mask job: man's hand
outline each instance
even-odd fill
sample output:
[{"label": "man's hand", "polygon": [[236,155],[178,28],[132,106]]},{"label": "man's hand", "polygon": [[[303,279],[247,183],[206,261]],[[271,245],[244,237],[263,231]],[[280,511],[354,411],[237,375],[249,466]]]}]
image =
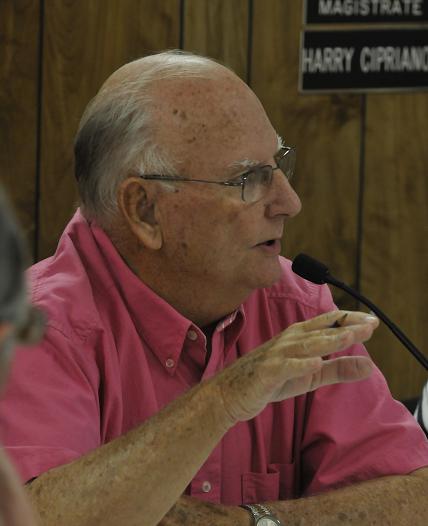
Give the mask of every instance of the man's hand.
[{"label": "man's hand", "polygon": [[[29,494],[43,526],[86,526],[96,524],[111,526],[124,523],[138,526],[158,524],[168,509],[177,503],[161,524],[221,525],[238,524],[247,526],[250,521],[249,514],[241,508],[206,504],[179,497],[196,472],[228,429],[238,421],[252,418],[270,402],[281,400],[336,382],[358,380],[369,376],[372,367],[370,359],[362,357],[346,357],[324,361],[322,357],[368,339],[379,321],[360,313],[348,313],[337,311],[292,326],[276,337],[235,362],[210,380],[199,384],[168,405],[160,412],[138,427],[85,455],[74,462],[57,467],[39,476],[29,487]],[[169,473],[175,476],[165,476],[165,463],[167,459]]]},{"label": "man's hand", "polygon": [[367,341],[379,323],[377,318],[360,312],[333,311],[304,322],[294,324],[281,333],[229,367],[212,380],[218,383],[225,408],[231,419],[231,424],[252,418],[262,410],[268,403],[279,401],[309,392],[323,386],[340,382],[350,382],[365,379],[370,375],[373,365],[369,357],[353,356],[322,360],[327,355],[343,350],[356,343]]}]

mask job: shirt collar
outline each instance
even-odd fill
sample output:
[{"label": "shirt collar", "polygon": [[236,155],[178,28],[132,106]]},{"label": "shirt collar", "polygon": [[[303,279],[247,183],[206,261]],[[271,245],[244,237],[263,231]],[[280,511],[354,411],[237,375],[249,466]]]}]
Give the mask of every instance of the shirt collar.
[{"label": "shirt collar", "polygon": [[[191,338],[196,333],[201,339],[205,339],[201,329],[174,309],[171,305],[160,297],[133,273],[117,251],[109,237],[96,223],[92,221],[90,228],[115,287],[118,289],[140,337],[152,351],[168,374],[173,375],[177,367],[186,339]],[[217,324],[216,331],[223,331],[233,324],[237,327],[233,339],[234,341],[239,336],[245,318],[242,305],[237,310],[227,316]]]}]

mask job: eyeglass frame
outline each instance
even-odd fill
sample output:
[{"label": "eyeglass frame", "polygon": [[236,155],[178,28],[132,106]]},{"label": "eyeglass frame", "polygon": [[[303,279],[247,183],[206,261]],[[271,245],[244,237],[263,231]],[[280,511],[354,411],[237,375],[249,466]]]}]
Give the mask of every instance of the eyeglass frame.
[{"label": "eyeglass frame", "polygon": [[[241,186],[241,198],[243,202],[250,203],[256,202],[262,198],[255,201],[246,201],[244,198],[245,185],[250,174],[253,173],[256,168],[261,169],[269,167],[272,169],[271,178],[269,185],[269,187],[272,181],[273,172],[279,169],[281,169],[279,165],[279,161],[288,155],[293,153],[296,157],[296,151],[295,147],[289,146],[282,146],[275,156],[276,166],[268,164],[254,167],[237,176],[230,180],[224,181],[217,181],[198,179],[183,178],[179,176],[175,176],[155,174],[146,174],[138,173],[137,176],[145,180],[154,180],[168,182],[193,182],[214,184],[231,187],[236,187]],[[294,166],[293,166],[291,175],[284,174],[289,182],[294,174]],[[278,155],[280,155],[279,160],[278,160]]]}]

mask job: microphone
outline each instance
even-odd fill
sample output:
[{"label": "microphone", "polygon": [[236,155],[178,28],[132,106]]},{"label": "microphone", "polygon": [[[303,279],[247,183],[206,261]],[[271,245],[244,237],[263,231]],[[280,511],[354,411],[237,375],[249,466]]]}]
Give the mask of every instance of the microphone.
[{"label": "microphone", "polygon": [[294,258],[292,265],[292,271],[305,279],[317,284],[321,284],[328,283],[337,287],[345,291],[365,305],[383,321],[392,332],[411,353],[426,370],[428,370],[428,360],[407,337],[379,308],[357,291],[337,279],[331,275],[327,266],[313,258],[305,254],[300,254]]}]

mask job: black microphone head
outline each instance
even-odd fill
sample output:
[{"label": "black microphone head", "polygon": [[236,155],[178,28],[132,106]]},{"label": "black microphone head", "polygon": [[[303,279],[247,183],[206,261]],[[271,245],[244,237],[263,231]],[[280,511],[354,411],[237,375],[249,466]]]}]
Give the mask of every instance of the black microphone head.
[{"label": "black microphone head", "polygon": [[330,281],[329,271],[326,265],[309,256],[305,254],[301,253],[295,257],[292,266],[292,270],[297,274],[305,279],[310,281],[316,284],[323,284]]}]

